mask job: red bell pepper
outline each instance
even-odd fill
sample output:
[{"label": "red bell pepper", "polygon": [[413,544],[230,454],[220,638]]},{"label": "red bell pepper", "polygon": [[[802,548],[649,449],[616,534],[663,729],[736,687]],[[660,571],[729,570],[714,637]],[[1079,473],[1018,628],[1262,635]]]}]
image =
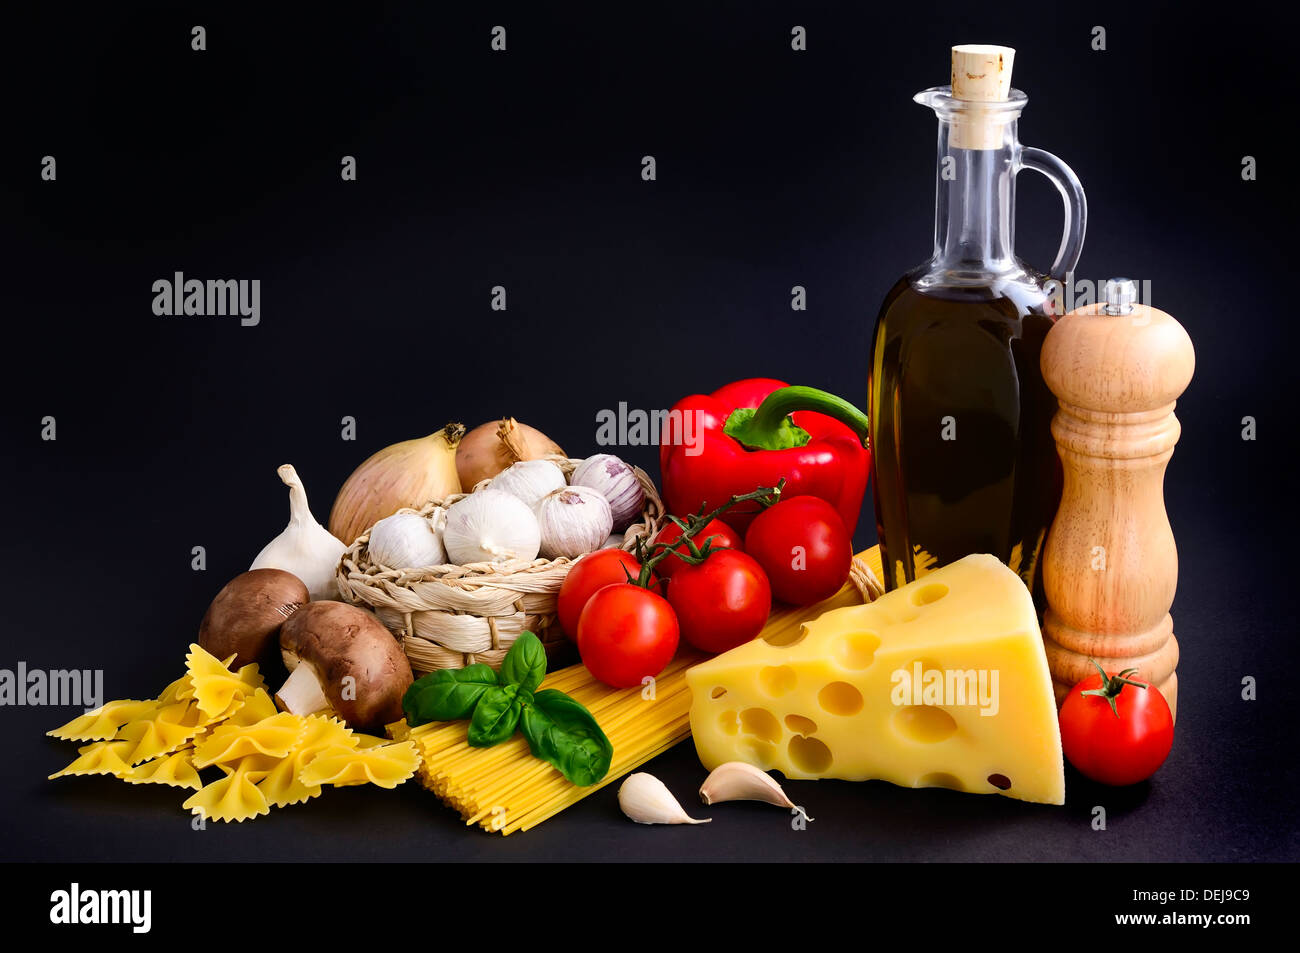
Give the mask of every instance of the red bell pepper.
[{"label": "red bell pepper", "polygon": [[[690,395],[674,405],[661,435],[660,460],[665,502],[670,513],[684,517],[704,507],[712,509],[732,497],[786,480],[782,497],[810,495],[825,499],[836,508],[852,536],[866,489],[870,466],[866,415],[839,397],[808,387],[792,387],[773,379],[755,378],[734,382],[708,395]],[[734,508],[726,514],[725,521],[742,534],[760,509],[756,506]]]}]

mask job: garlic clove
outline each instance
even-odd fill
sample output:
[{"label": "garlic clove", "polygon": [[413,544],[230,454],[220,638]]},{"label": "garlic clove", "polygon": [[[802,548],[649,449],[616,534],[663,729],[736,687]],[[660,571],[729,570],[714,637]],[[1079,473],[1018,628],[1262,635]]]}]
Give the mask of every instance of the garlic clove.
[{"label": "garlic clove", "polygon": [[341,558],[347,547],[317,522],[311,512],[305,489],[294,467],[288,463],[279,467],[277,471],[284,484],[290,488],[290,519],[284,531],[261,550],[250,566],[250,570],[267,568],[280,569],[296,576],[306,585],[312,600],[338,599],[336,572]]},{"label": "garlic clove", "polygon": [[618,791],[618,801],[623,813],[637,824],[696,824],[709,823],[711,819],[694,819],[688,816],[677,800],[659,779],[647,773],[634,773],[624,780]]},{"label": "garlic clove", "polygon": [[813,820],[803,808],[793,803],[780,786],[770,775],[751,764],[736,761],[722,764],[711,772],[700,789],[700,796],[704,804],[708,805],[739,800],[754,800],[788,808],[801,814],[808,822]]}]

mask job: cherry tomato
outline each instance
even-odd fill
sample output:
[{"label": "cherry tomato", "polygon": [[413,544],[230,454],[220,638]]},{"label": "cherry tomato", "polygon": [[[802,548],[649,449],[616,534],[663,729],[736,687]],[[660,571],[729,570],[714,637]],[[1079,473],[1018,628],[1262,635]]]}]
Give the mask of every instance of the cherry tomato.
[{"label": "cherry tomato", "polygon": [[744,550],[757,560],[768,576],[774,597],[780,601],[800,606],[813,604],[834,595],[848,579],[852,556],[851,540],[836,509],[827,501],[811,496],[799,496],[782,500],[758,515],[747,530]]},{"label": "cherry tomato", "polygon": [[771,589],[767,578],[759,564],[751,557],[737,550],[722,549],[711,552],[702,563],[694,566],[683,561],[668,589],[668,601],[677,613],[682,637],[698,649],[712,653],[723,652],[756,638],[766,624],[771,608]]},{"label": "cherry tomato", "polygon": [[[713,544],[714,549],[727,548],[744,551],[742,536],[720,519],[713,519],[692,538],[698,547],[702,547],[710,536],[714,537]],[[677,571],[688,563],[674,555],[670,555],[655,565],[659,576],[666,580],[672,578]],[[654,538],[654,543],[671,543],[681,537],[682,531],[675,523],[669,522]],[[689,553],[689,548],[683,543],[673,547],[675,552]]]},{"label": "cherry tomato", "polygon": [[1085,678],[1072,688],[1061,708],[1059,716],[1063,749],[1068,760],[1083,774],[1094,781],[1113,786],[1130,785],[1149,778],[1162,764],[1171,750],[1174,728],[1172,715],[1165,699],[1155,687],[1130,679],[1134,669],[1103,677],[1099,666],[1099,673]]},{"label": "cherry tomato", "polygon": [[[558,617],[562,628],[570,639],[576,639],[581,612],[593,594],[608,585],[625,584],[629,578],[637,580],[642,567],[631,553],[618,549],[603,549],[587,555],[580,559],[565,577],[558,594]],[[662,594],[661,581],[652,573],[650,587]]]},{"label": "cherry tomato", "polygon": [[662,596],[633,584],[609,585],[597,591],[582,610],[577,628],[577,644],[583,662],[594,677],[612,687],[619,688],[640,685],[645,677],[658,675],[674,657],[679,641],[678,620],[671,606]]}]

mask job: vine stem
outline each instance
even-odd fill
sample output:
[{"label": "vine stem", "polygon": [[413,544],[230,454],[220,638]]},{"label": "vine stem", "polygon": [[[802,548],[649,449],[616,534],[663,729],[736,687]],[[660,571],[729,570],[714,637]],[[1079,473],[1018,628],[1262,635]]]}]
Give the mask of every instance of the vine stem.
[{"label": "vine stem", "polygon": [[[756,502],[766,509],[779,501],[786,481],[782,477],[774,487],[760,487],[750,493],[732,496],[728,501],[707,514],[702,504],[701,511],[684,521],[676,517],[670,517],[674,524],[681,528],[681,537],[670,542],[651,543],[649,556],[641,559],[642,566],[640,574],[634,584],[648,589],[652,569],[671,554],[693,564],[703,561],[713,551],[711,544],[716,535],[706,537],[702,550],[694,541],[694,537],[711,522],[736,505],[747,502]],[[691,552],[689,556],[677,549],[684,542]],[[638,541],[638,549],[644,553]]]}]

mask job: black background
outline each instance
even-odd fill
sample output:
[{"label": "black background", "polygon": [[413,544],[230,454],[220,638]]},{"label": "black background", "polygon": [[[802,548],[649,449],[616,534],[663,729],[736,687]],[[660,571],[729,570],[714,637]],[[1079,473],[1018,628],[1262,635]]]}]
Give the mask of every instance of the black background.
[{"label": "black background", "polygon": [[[20,860],[351,860],[440,859],[1295,860],[1297,853],[1292,593],[1294,354],[1290,26],[1258,9],[1193,18],[1178,4],[1001,4],[975,13],[916,3],[885,11],[866,4],[492,5],[361,5],[337,13],[306,3],[271,13],[211,4],[49,9],[5,22],[3,192],[6,557],[0,667],[104,669],[106,698],[151,695],[176,676],[209,598],[284,527],[288,506],[275,466],[294,462],[322,520],[341,481],[370,451],[462,419],[471,425],[509,413],[541,428],[577,456],[593,451],[597,410],[660,407],[743,376],[772,376],[823,387],[865,405],[869,338],[879,300],[898,275],[927,256],[932,229],[934,116],[910,101],[914,91],[946,82],[950,44],[987,41],[1016,47],[1015,85],[1030,94],[1020,138],[1064,157],[1084,182],[1091,208],[1080,278],[1149,278],[1155,303],[1185,324],[1197,348],[1197,376],[1177,408],[1184,432],[1168,473],[1167,498],[1182,561],[1174,624],[1182,646],[1178,739],[1154,781],[1123,792],[1096,788],[1070,772],[1064,809],[872,783],[790,783],[791,794],[818,819],[803,833],[764,805],[730,805],[703,828],[637,828],[618,814],[614,784],[532,832],[503,839],[467,829],[419,787],[342,789],[249,823],[192,831],[180,791],[90,777],[46,782],[75,752],[42,734],[73,715],[72,709],[0,708],[7,748],[0,762],[2,857]],[[152,315],[152,282],[179,271],[196,278],[260,278],[262,321]],[[1042,178],[1020,177],[1018,252],[1044,268],[1059,241],[1060,199]],[[688,805],[704,773],[687,743],[650,766]],[[492,25],[508,27],[508,52],[489,50]],[[491,286],[508,288],[508,312],[489,309]],[[341,156],[357,156],[358,181],[340,181]],[[40,181],[41,156],[57,157],[57,182]],[[790,311],[790,288],[807,287],[808,311]],[[792,25],[808,28],[808,51],[790,50]],[[190,50],[191,25],[207,27],[207,51]],[[654,447],[624,449],[653,473]],[[192,546],[207,547],[207,571],[190,570]],[[1108,831],[1090,829],[1093,806],[1108,808]],[[57,418],[57,442],[39,439],[43,416]],[[1258,701],[1240,700],[1244,675],[1258,679]],[[357,418],[357,441],[340,440],[342,416]],[[656,156],[658,181],[640,179],[644,154]],[[874,543],[868,501],[856,542]],[[1257,157],[1259,180],[1241,180],[1244,155]],[[1258,440],[1240,439],[1244,415],[1258,419]],[[1106,27],[1107,50],[1091,50],[1093,26]]]}]

